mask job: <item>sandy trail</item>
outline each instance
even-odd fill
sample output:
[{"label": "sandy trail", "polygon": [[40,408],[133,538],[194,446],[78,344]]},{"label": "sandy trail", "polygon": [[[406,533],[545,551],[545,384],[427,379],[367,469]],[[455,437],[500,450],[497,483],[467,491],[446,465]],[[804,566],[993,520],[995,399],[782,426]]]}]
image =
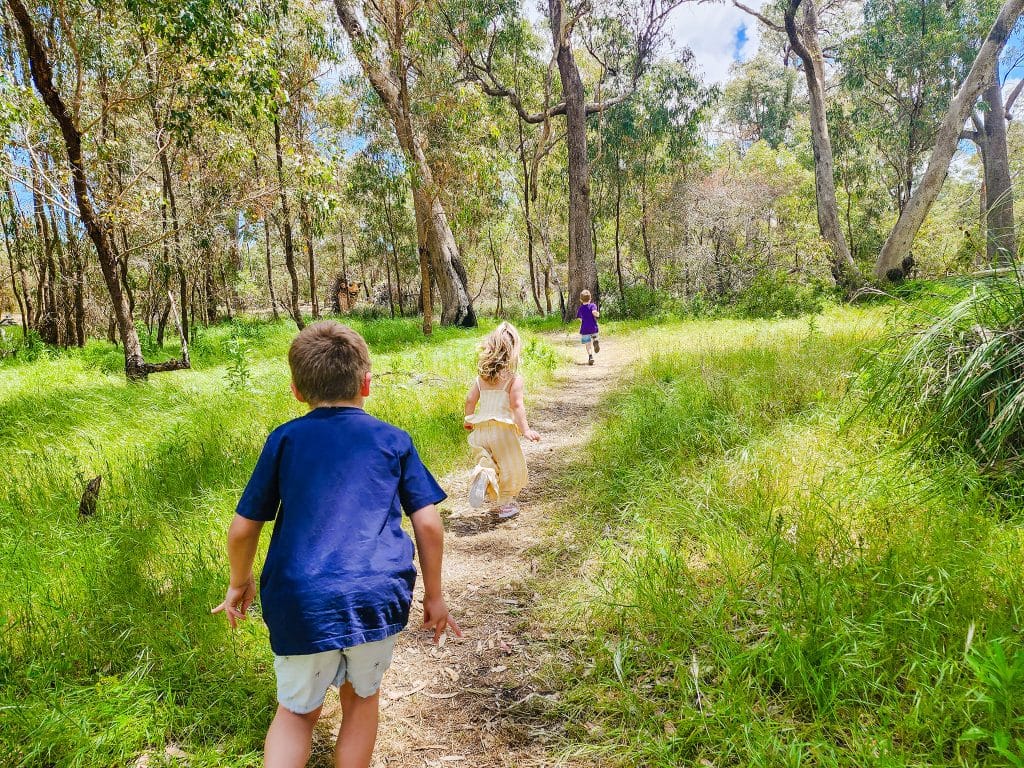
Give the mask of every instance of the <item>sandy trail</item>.
[{"label": "sandy trail", "polygon": [[[517,519],[497,525],[467,505],[468,465],[440,481],[450,497],[442,506],[447,531],[444,576],[447,603],[466,636],[462,639],[449,638],[442,648],[433,646],[428,635],[414,629],[401,634],[392,667],[383,680],[380,730],[373,768],[417,768],[451,766],[490,768],[572,765],[555,757],[552,748],[560,733],[544,710],[554,696],[537,674],[549,658],[550,647],[531,627],[531,609],[540,598],[531,587],[538,565],[531,555],[555,534],[547,523],[547,510],[562,501],[552,480],[582,455],[592,432],[593,408],[640,352],[629,338],[606,338],[594,366],[587,366],[576,335],[559,334],[548,338],[566,358],[548,389],[526,395],[530,425],[543,435],[540,444],[523,442],[530,473],[530,484],[520,496],[522,512]],[[316,735],[311,766],[330,767],[340,714],[335,694],[330,694]],[[419,584],[409,627],[417,627],[421,617]]]}]

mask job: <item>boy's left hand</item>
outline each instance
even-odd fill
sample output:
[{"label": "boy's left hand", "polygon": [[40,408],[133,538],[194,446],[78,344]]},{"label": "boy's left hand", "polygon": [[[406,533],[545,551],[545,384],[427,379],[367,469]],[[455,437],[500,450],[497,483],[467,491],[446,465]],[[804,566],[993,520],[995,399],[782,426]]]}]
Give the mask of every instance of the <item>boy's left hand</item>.
[{"label": "boy's left hand", "polygon": [[212,614],[224,612],[232,629],[236,629],[238,620],[246,620],[247,612],[255,598],[257,593],[254,579],[251,575],[247,582],[239,586],[229,586],[223,602],[211,610]]},{"label": "boy's left hand", "polygon": [[452,619],[445,601],[441,596],[434,598],[425,598],[423,606],[424,612],[424,620],[423,629],[434,629],[434,643],[438,644],[445,633],[447,626],[451,628],[456,637],[463,637],[462,631],[456,622]]}]

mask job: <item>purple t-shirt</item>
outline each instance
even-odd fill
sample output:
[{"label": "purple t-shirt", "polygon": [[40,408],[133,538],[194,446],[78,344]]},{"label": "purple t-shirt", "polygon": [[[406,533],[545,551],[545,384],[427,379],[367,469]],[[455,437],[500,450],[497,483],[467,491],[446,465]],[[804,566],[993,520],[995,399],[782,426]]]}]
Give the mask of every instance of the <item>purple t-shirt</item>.
[{"label": "purple t-shirt", "polygon": [[588,303],[580,306],[577,312],[577,318],[581,320],[580,335],[590,335],[598,333],[598,325],[594,313],[598,311],[597,305],[593,303]]}]

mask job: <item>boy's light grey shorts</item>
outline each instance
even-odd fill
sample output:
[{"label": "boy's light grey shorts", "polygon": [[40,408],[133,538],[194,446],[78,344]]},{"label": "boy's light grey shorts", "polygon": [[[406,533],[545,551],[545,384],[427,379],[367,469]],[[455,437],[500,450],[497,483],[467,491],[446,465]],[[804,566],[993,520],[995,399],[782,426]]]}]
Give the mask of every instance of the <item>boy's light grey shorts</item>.
[{"label": "boy's light grey shorts", "polygon": [[334,650],[307,655],[275,656],[274,663],[277,682],[278,700],[281,706],[296,714],[307,714],[320,707],[330,686],[341,686],[348,680],[359,697],[368,698],[378,691],[384,673],[391,665],[397,634],[382,640],[362,644],[343,650]]}]

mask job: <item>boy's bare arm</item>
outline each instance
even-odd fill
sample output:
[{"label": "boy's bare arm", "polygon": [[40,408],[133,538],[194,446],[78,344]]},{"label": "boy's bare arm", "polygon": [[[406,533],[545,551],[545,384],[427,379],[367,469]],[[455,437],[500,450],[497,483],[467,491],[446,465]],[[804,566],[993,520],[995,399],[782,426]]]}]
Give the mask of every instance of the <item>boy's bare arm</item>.
[{"label": "boy's bare arm", "polygon": [[515,423],[521,434],[531,441],[536,442],[540,440],[540,435],[529,427],[525,411],[524,392],[524,386],[523,379],[517,376],[510,389],[509,394],[510,405]]},{"label": "boy's bare arm", "polygon": [[434,505],[429,505],[411,514],[411,520],[419,556],[420,568],[424,586],[424,628],[434,629],[434,643],[439,642],[447,626],[451,627],[456,636],[462,637],[462,632],[458,625],[451,617],[441,590],[441,570],[443,555],[443,542],[444,530],[440,515]]},{"label": "boy's bare arm", "polygon": [[228,530],[227,545],[230,568],[230,579],[224,602],[212,609],[213,614],[224,612],[231,627],[235,629],[238,620],[247,618],[247,612],[256,596],[256,589],[253,573],[253,564],[258,547],[260,535],[264,522],[254,521],[236,514]]}]

